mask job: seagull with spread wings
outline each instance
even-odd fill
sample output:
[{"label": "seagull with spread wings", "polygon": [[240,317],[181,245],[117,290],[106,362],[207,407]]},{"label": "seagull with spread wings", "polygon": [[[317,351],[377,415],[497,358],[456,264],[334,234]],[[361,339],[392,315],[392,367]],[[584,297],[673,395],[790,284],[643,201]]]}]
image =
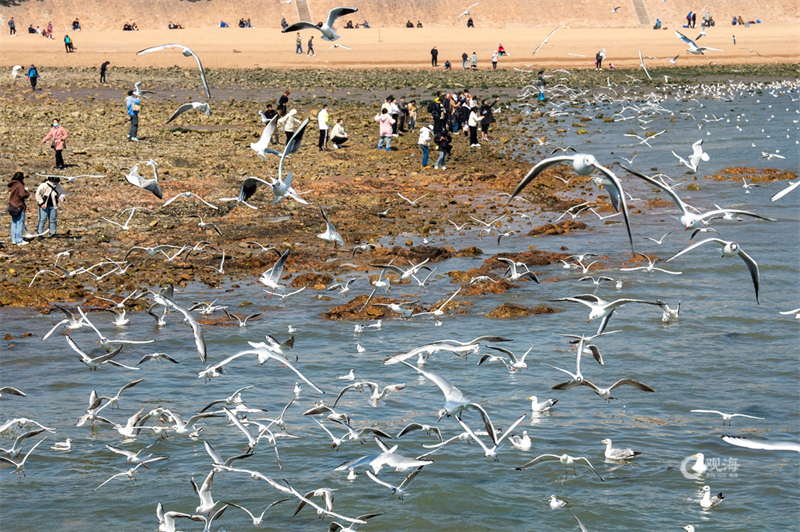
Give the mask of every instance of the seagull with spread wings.
[{"label": "seagull with spread wings", "polygon": [[359,8],[351,7],[336,7],[329,11],[326,23],[320,22],[316,24],[305,21],[300,21],[290,25],[281,31],[287,33],[297,32],[301,30],[310,29],[316,30],[322,32],[322,39],[328,41],[337,41],[340,37],[336,32],[334,26],[338,18],[350,14],[357,12]]},{"label": "seagull with spread wings", "polygon": [[183,45],[177,44],[165,44],[159,46],[151,47],[137,52],[138,55],[159,51],[171,48],[180,48],[184,56],[189,57],[193,57],[197,60],[203,86],[207,97],[211,97],[203,67],[198,55],[189,48]]}]

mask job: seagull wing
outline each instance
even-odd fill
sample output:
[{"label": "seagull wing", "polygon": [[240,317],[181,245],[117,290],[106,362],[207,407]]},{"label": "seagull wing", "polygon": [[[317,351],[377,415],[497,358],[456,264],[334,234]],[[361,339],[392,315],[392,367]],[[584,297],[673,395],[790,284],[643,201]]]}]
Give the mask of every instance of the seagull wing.
[{"label": "seagull wing", "polygon": [[177,117],[182,114],[186,112],[194,109],[193,103],[186,103],[181,105],[177,108],[169,119],[164,123],[165,125],[171,122]]},{"label": "seagull wing", "polygon": [[413,369],[437,385],[445,396],[445,399],[449,401],[461,402],[466,400],[461,391],[444,378],[438,375],[421,369],[408,363],[404,360],[399,360],[399,362]]},{"label": "seagull wing", "polygon": [[789,451],[800,452],[800,444],[792,442],[780,442],[758,441],[743,437],[731,436],[724,435],[720,437],[727,443],[749,449],[762,450],[768,450]]},{"label": "seagull wing", "polygon": [[561,457],[557,455],[549,454],[545,454],[537,457],[521,466],[513,468],[516,470],[523,470],[533,466],[539,463],[547,461],[560,461]]},{"label": "seagull wing", "polygon": [[604,183],[609,182],[613,186],[605,188],[609,193],[612,202],[616,210],[622,212],[625,222],[631,246],[632,252],[636,253],[634,247],[627,206],[624,192],[621,183],[614,173],[601,165],[597,164],[593,167],[602,173],[606,176]]},{"label": "seagull wing", "polygon": [[800,186],[800,180],[799,182],[794,183],[780,191],[774,195],[770,198],[773,202],[778,200]]},{"label": "seagull wing", "polygon": [[576,462],[580,461],[584,462],[587,466],[591,468],[592,470],[598,477],[602,482],[605,482],[605,480],[597,471],[589,461],[587,458],[583,457],[575,457],[574,460]]},{"label": "seagull wing", "polygon": [[746,253],[739,247],[738,256],[741,258],[748,268],[750,272],[751,276],[754,286],[757,303],[758,303],[758,297],[760,285],[760,277],[758,264]]},{"label": "seagull wing", "polygon": [[651,387],[640,382],[636,381],[632,379],[624,378],[626,379],[621,379],[616,382],[609,387],[609,391],[621,386],[625,385],[629,385],[639,390],[647,392],[655,393],[655,390]]},{"label": "seagull wing", "polygon": [[687,206],[673,190],[667,187],[662,183],[660,183],[651,178],[633,170],[623,166],[622,168],[633,175],[642,179],[654,186],[666,192],[671,197],[683,214],[687,214]]},{"label": "seagull wing", "polygon": [[640,50],[639,49],[640,65],[644,70],[649,80],[653,80],[649,73],[645,64]]},{"label": "seagull wing", "polygon": [[677,37],[681,40],[686,43],[691,47],[689,48],[697,48],[697,47],[696,43],[687,37],[676,30],[675,32]]},{"label": "seagull wing", "polygon": [[295,32],[303,30],[310,29],[321,31],[319,27],[312,23],[303,21],[300,21],[290,25],[286,28],[282,30],[282,33],[286,33]]},{"label": "seagull wing", "polygon": [[283,357],[275,355],[270,351],[262,350],[253,351],[261,358],[265,357],[274,359],[280,362],[287,367],[297,374],[301,379],[318,392],[322,394],[326,393],[318,387],[312,382],[308,379],[287,360]]},{"label": "seagull wing", "polygon": [[691,245],[669,258],[664,262],[669,262],[678,257],[688,252],[709,242],[714,242],[724,247],[728,244],[728,242],[720,239],[714,238],[710,238]]},{"label": "seagull wing", "polygon": [[337,7],[329,11],[328,18],[326,23],[329,28],[333,29],[337,18],[350,14],[357,12],[359,8],[351,7]]},{"label": "seagull wing", "polygon": [[545,159],[534,166],[527,174],[515,189],[508,201],[507,204],[515,197],[534,179],[542,172],[549,167],[554,165],[568,163],[572,164],[574,158],[570,156],[560,156]]}]

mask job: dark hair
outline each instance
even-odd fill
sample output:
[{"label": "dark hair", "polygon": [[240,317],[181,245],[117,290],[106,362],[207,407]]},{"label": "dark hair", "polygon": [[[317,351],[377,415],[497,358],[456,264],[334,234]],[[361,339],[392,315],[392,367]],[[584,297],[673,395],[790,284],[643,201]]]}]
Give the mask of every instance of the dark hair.
[{"label": "dark hair", "polygon": [[266,106],[266,108],[272,108],[272,104],[269,104],[269,102]]},{"label": "dark hair", "polygon": [[56,176],[49,176],[48,179],[48,181],[56,183],[60,183],[60,177]]},{"label": "dark hair", "polygon": [[132,96],[133,94],[133,90],[129,90],[127,94],[128,96]]},{"label": "dark hair", "polygon": [[25,177],[23,173],[18,171],[18,172],[15,173],[12,178],[12,181],[23,181]]},{"label": "dark hair", "polygon": [[388,113],[388,109],[386,108],[382,108],[381,110],[381,114],[385,114]]}]

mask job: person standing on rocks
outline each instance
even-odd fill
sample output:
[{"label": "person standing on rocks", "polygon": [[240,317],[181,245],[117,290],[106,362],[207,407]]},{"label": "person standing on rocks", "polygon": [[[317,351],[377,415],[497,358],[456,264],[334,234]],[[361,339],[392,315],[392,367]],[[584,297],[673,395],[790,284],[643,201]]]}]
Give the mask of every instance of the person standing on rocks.
[{"label": "person standing on rocks", "polygon": [[399,125],[397,126],[397,130],[402,133],[406,132],[405,125],[407,121],[409,112],[408,107],[405,101],[406,97],[402,95],[399,100],[398,107],[400,111],[399,118]]},{"label": "person standing on rocks", "polygon": [[435,99],[430,102],[427,107],[427,111],[431,114],[432,119],[434,122],[434,130],[439,131],[442,126],[441,122],[442,108],[440,100],[441,96],[441,92],[437,91]]},{"label": "person standing on rocks", "polygon": [[287,111],[287,105],[289,100],[290,90],[285,90],[282,96],[278,99],[277,110],[282,117],[286,115]]},{"label": "person standing on rocks", "polygon": [[427,168],[428,164],[429,151],[429,147],[431,143],[433,135],[433,127],[429,125],[424,125],[420,130],[420,134],[418,140],[418,144],[421,149],[423,154],[422,161],[422,168]]},{"label": "person standing on rocks", "polygon": [[50,238],[55,238],[57,229],[57,208],[59,202],[64,202],[66,198],[65,193],[60,184],[60,178],[57,176],[50,176],[47,180],[40,184],[36,191],[35,196],[36,201],[39,207],[38,213],[39,217],[37,232],[40,235],[44,233],[45,225],[49,218],[49,232]]},{"label": "person standing on rocks", "polygon": [[282,127],[286,137],[285,142],[288,143],[291,138],[294,134],[295,128],[301,124],[301,121],[295,117],[296,113],[297,113],[296,109],[292,109],[284,116],[278,120],[278,125]]},{"label": "person standing on rocks", "polygon": [[471,103],[470,112],[468,120],[470,147],[478,147],[482,146],[478,143],[477,134],[479,125],[481,121],[479,116],[476,110],[477,106],[475,103]]},{"label": "person standing on rocks", "polygon": [[375,121],[379,123],[379,129],[380,139],[377,147],[380,151],[384,145],[386,151],[391,151],[392,127],[395,121],[394,121],[389,113],[388,109],[384,107],[381,109],[381,113],[374,117]]},{"label": "person standing on rocks", "polygon": [[300,32],[298,32],[296,38],[296,54],[303,54],[302,43],[302,38]]},{"label": "person standing on rocks", "polygon": [[27,77],[31,85],[33,91],[37,90],[36,89],[37,83],[40,78],[38,71],[32,63],[27,73]]},{"label": "person standing on rocks", "polygon": [[330,125],[329,118],[328,106],[326,103],[318,114],[319,138],[319,151],[328,151],[327,144],[327,138]]},{"label": "person standing on rocks", "polygon": [[106,61],[101,65],[100,70],[100,83],[106,83],[106,75],[107,69],[110,64],[110,61]]},{"label": "person standing on rocks", "polygon": [[394,122],[392,126],[392,136],[397,138],[398,134],[398,123],[400,112],[399,106],[397,105],[396,100],[393,96],[389,96],[389,113],[392,118]]},{"label": "person standing on rocks", "polygon": [[449,154],[451,150],[451,145],[452,139],[446,128],[439,133],[435,139],[438,149],[438,157],[433,168],[445,170],[446,158]]},{"label": "person standing on rocks", "polygon": [[313,46],[313,34],[309,39],[307,43],[307,50],[306,55],[308,56],[309,54],[315,57],[315,54]]},{"label": "person standing on rocks", "polygon": [[137,142],[139,141],[138,136],[139,114],[140,106],[140,99],[134,96],[132,90],[128,90],[126,101],[126,107],[130,120],[130,125],[129,132],[127,136],[129,140]]},{"label": "person standing on rocks", "polygon": [[483,141],[489,141],[488,132],[491,124],[495,122],[492,109],[493,107],[500,99],[498,96],[490,105],[485,98],[481,103],[480,113],[481,119],[481,135]]},{"label": "person standing on rocks", "polygon": [[436,46],[434,46],[431,51],[431,63],[432,67],[437,67],[438,65],[438,50]]},{"label": "person standing on rocks", "polygon": [[415,130],[417,114],[417,105],[415,100],[411,100],[408,105],[407,110],[408,108],[409,132],[413,132]]},{"label": "person standing on rocks", "polygon": [[54,119],[50,130],[41,142],[45,144],[49,139],[52,143],[52,147],[55,151],[55,169],[62,170],[66,169],[63,158],[62,152],[66,147],[66,140],[68,136],[66,129],[61,126],[58,119]]},{"label": "person standing on rocks", "polygon": [[597,52],[596,57],[596,70],[602,70],[602,62],[605,56],[603,50]]},{"label": "person standing on rocks", "polygon": [[29,243],[23,239],[23,233],[25,220],[26,206],[25,201],[30,195],[24,184],[24,174],[21,172],[16,172],[8,183],[9,191],[9,200],[8,211],[12,219],[11,226],[11,239],[13,244],[20,245],[26,245]]}]

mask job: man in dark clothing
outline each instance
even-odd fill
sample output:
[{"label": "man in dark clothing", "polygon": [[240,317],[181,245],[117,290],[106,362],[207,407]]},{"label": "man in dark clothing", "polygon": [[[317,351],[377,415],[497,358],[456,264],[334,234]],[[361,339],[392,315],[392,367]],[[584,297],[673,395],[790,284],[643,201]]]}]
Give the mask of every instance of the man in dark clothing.
[{"label": "man in dark clothing", "polygon": [[36,87],[39,77],[38,71],[32,63],[28,71],[27,76],[30,82],[33,91],[35,91]]},{"label": "man in dark clothing", "polygon": [[450,154],[452,138],[445,127],[440,133],[435,136],[434,140],[438,147],[438,157],[433,168],[437,169],[441,168],[442,170],[446,170],[446,157]]},{"label": "man in dark clothing", "polygon": [[306,55],[308,56],[309,54],[315,57],[315,54],[313,46],[313,36],[311,36],[307,43],[307,50]]},{"label": "man in dark clothing", "polygon": [[692,15],[691,23],[692,28],[695,28],[696,24],[696,12],[693,12]]},{"label": "man in dark clothing", "polygon": [[436,46],[434,46],[431,51],[431,63],[432,67],[437,67],[438,65],[438,50]]},{"label": "man in dark clothing", "polygon": [[289,99],[290,91],[286,90],[282,96],[279,99],[277,107],[277,111],[279,112],[282,117],[286,115],[287,111],[287,106]]},{"label": "man in dark clothing", "polygon": [[16,32],[15,22],[13,18],[14,17],[11,17],[8,22],[10,33],[11,36],[15,36]]},{"label": "man in dark clothing", "polygon": [[480,109],[481,123],[481,130],[482,140],[489,141],[488,133],[490,125],[496,121],[493,116],[492,107],[500,100],[499,96],[492,104],[488,104],[486,99],[482,99],[482,104]]},{"label": "man in dark clothing", "polygon": [[406,132],[405,125],[409,115],[408,107],[405,101],[405,96],[401,96],[399,100],[398,107],[400,111],[399,116],[399,121],[397,129],[400,132]]},{"label": "man in dark clothing", "polygon": [[100,82],[102,83],[106,83],[106,73],[107,69],[110,64],[110,61],[106,61],[101,65],[100,70]]},{"label": "man in dark clothing", "polygon": [[437,91],[435,99],[429,103],[428,110],[431,114],[434,125],[434,134],[438,133],[442,128],[443,124],[441,118],[442,112],[441,99],[441,92]]}]

